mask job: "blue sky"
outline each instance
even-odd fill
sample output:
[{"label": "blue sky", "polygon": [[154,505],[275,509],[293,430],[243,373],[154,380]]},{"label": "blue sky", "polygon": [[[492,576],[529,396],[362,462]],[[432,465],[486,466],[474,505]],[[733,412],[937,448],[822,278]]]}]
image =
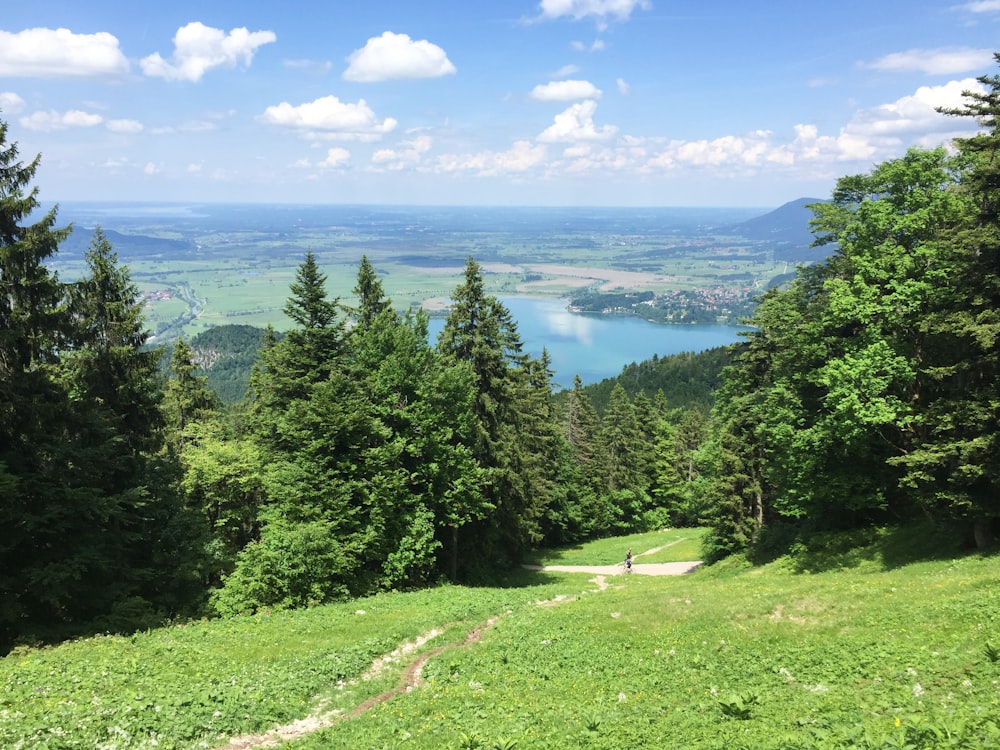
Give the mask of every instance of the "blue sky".
[{"label": "blue sky", "polygon": [[864,171],[914,145],[936,146],[969,131],[970,123],[936,114],[935,106],[957,105],[979,75],[998,73],[991,54],[1000,49],[1000,0],[950,3],[946,0],[768,0],[532,0],[202,1],[36,0],[6,4],[0,19],[0,115],[25,159],[43,154],[36,181],[44,201],[98,200],[525,205],[776,206],[799,197],[828,197],[837,177]]}]

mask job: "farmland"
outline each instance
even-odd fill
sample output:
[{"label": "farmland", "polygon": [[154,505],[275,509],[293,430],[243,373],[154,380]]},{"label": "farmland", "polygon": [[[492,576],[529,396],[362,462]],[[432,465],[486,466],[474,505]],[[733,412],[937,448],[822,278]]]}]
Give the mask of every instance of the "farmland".
[{"label": "farmland", "polygon": [[75,232],[63,246],[53,266],[68,280],[83,273],[83,255],[95,226],[101,226],[148,301],[147,323],[154,335],[166,339],[181,333],[190,337],[209,327],[228,323],[285,326],[282,309],[296,270],[308,251],[313,253],[328,279],[328,293],[350,304],[359,260],[367,254],[398,309],[421,305],[433,314],[443,311],[470,255],[482,266],[489,293],[564,298],[578,293],[693,292],[749,298],[792,269],[808,240],[791,245],[741,236],[738,222],[765,212],[746,209],[544,209],[208,205],[76,204],[60,206],[60,220],[74,223]]}]

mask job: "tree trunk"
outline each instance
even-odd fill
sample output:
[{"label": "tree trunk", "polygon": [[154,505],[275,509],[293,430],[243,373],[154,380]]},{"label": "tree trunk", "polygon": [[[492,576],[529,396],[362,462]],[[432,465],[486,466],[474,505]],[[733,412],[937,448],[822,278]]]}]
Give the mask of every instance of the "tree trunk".
[{"label": "tree trunk", "polygon": [[992,526],[992,517],[981,516],[974,519],[973,524],[973,533],[977,550],[982,551],[990,550],[995,546],[996,538]]}]

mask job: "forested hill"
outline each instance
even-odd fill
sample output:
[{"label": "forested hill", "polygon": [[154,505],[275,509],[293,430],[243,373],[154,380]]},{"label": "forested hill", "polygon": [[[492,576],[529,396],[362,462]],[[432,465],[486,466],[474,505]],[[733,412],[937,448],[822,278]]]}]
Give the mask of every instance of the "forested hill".
[{"label": "forested hill", "polygon": [[830,247],[815,248],[811,246],[814,240],[810,224],[813,214],[808,205],[827,202],[814,198],[803,197],[787,203],[764,215],[742,222],[731,227],[733,233],[748,239],[771,242],[774,246],[774,256],[776,260],[785,260],[792,263],[813,263],[823,261],[830,253]]},{"label": "forested hill", "polygon": [[191,340],[192,359],[206,378],[208,387],[216,394],[224,404],[236,404],[244,398],[252,368],[258,357],[259,350],[265,334],[265,329],[247,325],[234,324],[214,327],[200,333]]},{"label": "forested hill", "polygon": [[711,409],[716,391],[722,383],[722,370],[730,361],[730,347],[718,347],[698,353],[688,352],[661,357],[654,355],[652,359],[626,365],[619,375],[585,387],[586,392],[598,413],[603,414],[609,402],[615,385],[620,384],[633,401],[640,392],[652,401],[661,390],[669,408],[691,409],[696,408],[705,413]]},{"label": "forested hill", "polygon": [[[620,374],[584,388],[598,412],[603,415],[615,384],[620,383],[632,400],[641,392],[651,400],[662,390],[669,408],[697,408],[706,413],[711,409],[715,393],[722,380],[722,370],[730,361],[729,347],[718,347],[700,353],[688,352],[661,357],[654,355],[651,359],[625,366]],[[211,328],[195,336],[190,343],[192,359],[206,379],[208,386],[224,404],[235,404],[242,400],[246,392],[250,374],[265,332],[262,328],[245,325],[224,325]],[[568,394],[568,389],[555,394],[558,401],[564,401]],[[168,352],[164,365],[170,360]]]}]

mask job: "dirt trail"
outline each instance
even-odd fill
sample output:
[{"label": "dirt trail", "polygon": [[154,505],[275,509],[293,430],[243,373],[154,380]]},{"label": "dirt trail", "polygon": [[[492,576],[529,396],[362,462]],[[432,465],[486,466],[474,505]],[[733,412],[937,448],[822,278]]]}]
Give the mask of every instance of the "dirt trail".
[{"label": "dirt trail", "polygon": [[[277,747],[283,743],[332,726],[340,721],[359,716],[398,695],[408,692],[421,685],[423,670],[429,660],[451,649],[463,647],[482,640],[484,632],[496,623],[500,617],[493,617],[483,623],[469,630],[463,642],[444,645],[421,654],[406,667],[396,687],[366,700],[349,711],[336,710],[318,713],[264,732],[233,737],[226,744],[217,746],[216,750],[252,750]],[[405,657],[410,655],[444,631],[435,628],[411,641],[403,643],[392,652],[377,658],[359,679],[368,680],[378,676]],[[530,569],[591,573],[595,576],[592,580],[600,592],[608,588],[607,577],[623,574],[623,565],[606,566],[523,566]],[[681,562],[683,563],[633,564],[632,572],[647,575],[680,575],[694,570],[701,562]],[[561,595],[549,600],[537,602],[538,606],[556,606],[576,600],[576,596]],[[642,554],[649,554],[659,550],[651,550]]]},{"label": "dirt trail", "polygon": [[[633,573],[643,575],[664,576],[681,575],[692,572],[702,564],[699,560],[684,562],[633,564],[631,569]],[[609,576],[624,574],[623,564],[594,566],[550,565],[545,566],[531,565],[522,566],[528,569],[535,570],[560,572],[581,573]]]}]

